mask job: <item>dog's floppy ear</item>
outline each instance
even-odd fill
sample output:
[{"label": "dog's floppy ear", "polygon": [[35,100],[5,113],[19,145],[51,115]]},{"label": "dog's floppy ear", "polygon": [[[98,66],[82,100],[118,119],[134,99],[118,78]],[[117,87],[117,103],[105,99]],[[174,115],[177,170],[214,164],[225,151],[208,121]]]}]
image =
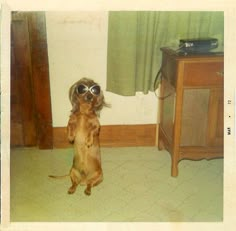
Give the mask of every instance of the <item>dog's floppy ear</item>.
[{"label": "dog's floppy ear", "polygon": [[97,97],[97,101],[95,105],[94,106],[95,111],[98,116],[100,115],[100,111],[101,111],[103,107],[110,107],[110,104],[107,104],[105,101],[104,96],[102,90],[98,98]]},{"label": "dog's floppy ear", "polygon": [[77,92],[77,88],[78,82],[75,83],[70,87],[69,92],[69,98],[72,105],[72,109],[71,111],[72,113],[77,112],[79,112],[79,103],[78,96],[76,90]]}]

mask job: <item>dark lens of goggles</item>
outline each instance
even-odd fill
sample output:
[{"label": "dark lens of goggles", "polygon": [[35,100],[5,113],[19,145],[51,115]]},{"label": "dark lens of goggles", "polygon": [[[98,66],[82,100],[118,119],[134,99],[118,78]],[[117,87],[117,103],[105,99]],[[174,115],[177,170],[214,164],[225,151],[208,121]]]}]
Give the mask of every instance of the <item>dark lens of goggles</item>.
[{"label": "dark lens of goggles", "polygon": [[89,88],[85,85],[81,84],[82,85],[79,85],[77,89],[79,95],[80,94],[84,94],[89,91],[90,91],[91,94],[96,95],[96,96],[100,94],[100,90],[101,91],[99,86],[98,85],[94,85]]},{"label": "dark lens of goggles", "polygon": [[88,91],[88,87],[84,85],[79,85],[77,89],[79,95],[80,94],[84,94]]},{"label": "dark lens of goggles", "polygon": [[89,89],[91,93],[95,95],[99,95],[101,90],[99,89],[101,88],[97,85],[92,86],[90,89]]}]

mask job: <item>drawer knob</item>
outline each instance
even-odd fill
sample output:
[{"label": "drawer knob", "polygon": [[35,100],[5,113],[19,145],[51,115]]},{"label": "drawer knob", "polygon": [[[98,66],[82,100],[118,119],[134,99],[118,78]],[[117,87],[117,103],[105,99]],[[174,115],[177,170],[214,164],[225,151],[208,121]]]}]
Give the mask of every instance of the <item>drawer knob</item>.
[{"label": "drawer knob", "polygon": [[224,75],[224,71],[223,71],[216,72],[217,75],[223,77]]}]

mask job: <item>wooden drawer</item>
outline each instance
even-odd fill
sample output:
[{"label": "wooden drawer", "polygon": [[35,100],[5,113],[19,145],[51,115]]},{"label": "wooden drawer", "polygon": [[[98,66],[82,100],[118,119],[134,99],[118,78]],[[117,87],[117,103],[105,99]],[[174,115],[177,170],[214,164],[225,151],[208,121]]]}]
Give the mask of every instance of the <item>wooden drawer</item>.
[{"label": "wooden drawer", "polygon": [[183,82],[184,86],[218,86],[222,85],[223,87],[223,81],[224,75],[223,77],[224,66],[223,62],[195,62],[191,63],[185,63],[184,66],[184,73]]}]

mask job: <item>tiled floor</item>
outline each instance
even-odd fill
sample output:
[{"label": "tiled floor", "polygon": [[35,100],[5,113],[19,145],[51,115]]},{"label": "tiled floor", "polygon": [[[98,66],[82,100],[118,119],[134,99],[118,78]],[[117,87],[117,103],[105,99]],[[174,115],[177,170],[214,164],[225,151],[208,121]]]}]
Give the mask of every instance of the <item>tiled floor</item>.
[{"label": "tiled floor", "polygon": [[179,163],[179,175],[176,179],[170,176],[170,155],[165,151],[158,151],[156,147],[135,147],[133,148],[102,148],[102,159],[104,175],[104,181],[98,186],[92,189],[92,194],[89,198],[83,192],[85,187],[79,187],[74,195],[68,195],[67,190],[70,185],[70,178],[57,180],[48,178],[48,174],[63,175],[69,172],[73,158],[72,149],[39,150],[35,149],[15,149],[11,151],[11,221],[65,221],[147,221],[153,222],[172,221],[223,221],[223,159],[194,161],[184,160]]}]

